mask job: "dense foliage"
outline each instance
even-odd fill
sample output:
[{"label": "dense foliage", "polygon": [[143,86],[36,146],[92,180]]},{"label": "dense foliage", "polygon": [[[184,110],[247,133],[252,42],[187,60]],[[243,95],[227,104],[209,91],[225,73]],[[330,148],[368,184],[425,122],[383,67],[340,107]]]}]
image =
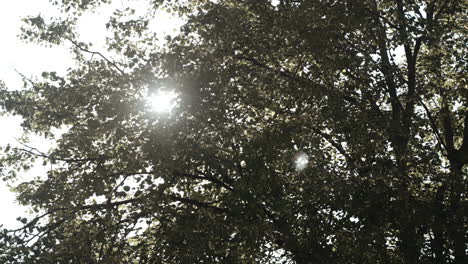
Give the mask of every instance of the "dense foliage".
[{"label": "dense foliage", "polygon": [[[35,211],[35,217],[22,218],[23,228],[3,231],[0,240],[0,263],[457,263],[466,264],[468,129],[467,51],[467,0],[234,0],[148,1],[145,10],[120,9],[114,12],[108,23],[107,51],[80,41],[76,26],[81,15],[100,8],[110,8],[106,0],[54,0],[63,17],[51,18],[39,16],[25,19],[22,39],[49,45],[68,45],[76,58],[76,65],[63,76],[53,72],[44,72],[41,77],[25,80],[25,88],[17,90],[1,89],[0,104],[6,112],[22,116],[25,133],[36,133],[56,142],[48,152],[41,151],[26,143],[3,148],[1,173],[4,180],[17,183],[18,200]],[[157,36],[153,31],[159,7],[185,19],[179,34],[173,37]],[[169,113],[154,113],[145,98],[159,89],[178,93],[177,106]],[[19,183],[17,179],[39,160],[49,168],[47,174]]]}]

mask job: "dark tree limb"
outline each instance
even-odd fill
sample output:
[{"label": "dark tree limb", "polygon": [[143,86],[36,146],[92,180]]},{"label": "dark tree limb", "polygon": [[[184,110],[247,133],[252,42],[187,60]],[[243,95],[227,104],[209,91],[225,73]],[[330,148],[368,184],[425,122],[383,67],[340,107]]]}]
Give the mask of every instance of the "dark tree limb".
[{"label": "dark tree limb", "polygon": [[101,53],[100,52],[92,51],[82,46],[81,44],[74,40],[70,38],[66,37],[66,39],[72,43],[74,47],[75,47],[84,52],[88,53],[92,55],[96,55],[102,58],[117,70],[123,75],[126,73],[113,61],[109,59]]}]

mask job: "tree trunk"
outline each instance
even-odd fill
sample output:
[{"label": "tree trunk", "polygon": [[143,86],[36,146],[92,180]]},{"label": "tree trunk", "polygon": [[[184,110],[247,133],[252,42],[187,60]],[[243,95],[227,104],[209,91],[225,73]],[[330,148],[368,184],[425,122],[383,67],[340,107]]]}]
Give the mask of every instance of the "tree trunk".
[{"label": "tree trunk", "polygon": [[463,177],[462,170],[463,165],[455,160],[452,164],[452,189],[450,199],[450,211],[453,217],[452,223],[449,228],[449,233],[454,243],[454,248],[455,264],[465,264],[466,230],[465,231],[466,218],[464,205],[462,201],[462,195],[465,191],[465,185]]}]

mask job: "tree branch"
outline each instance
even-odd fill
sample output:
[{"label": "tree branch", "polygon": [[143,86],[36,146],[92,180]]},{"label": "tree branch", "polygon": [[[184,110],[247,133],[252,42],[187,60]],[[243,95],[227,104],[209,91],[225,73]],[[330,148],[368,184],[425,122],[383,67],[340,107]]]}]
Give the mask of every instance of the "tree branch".
[{"label": "tree branch", "polygon": [[110,64],[116,69],[123,75],[126,73],[113,61],[112,61],[102,54],[102,53],[94,51],[89,50],[86,48],[85,48],[79,43],[72,39],[68,37],[64,37],[68,40],[77,48],[82,51],[90,54],[99,56],[100,57]]},{"label": "tree branch", "polygon": [[432,114],[422,99],[419,99],[419,101],[425,110],[426,113],[430,122],[431,127],[436,136],[440,150],[443,152],[441,147],[440,146],[442,145],[444,150],[447,152],[448,152],[448,150],[443,140],[442,141],[442,136],[441,136],[438,128],[437,127],[435,120],[432,115]]},{"label": "tree branch", "polygon": [[186,204],[195,205],[195,206],[207,209],[211,209],[219,213],[227,213],[229,212],[228,209],[218,207],[211,205],[217,203],[220,201],[207,202],[203,202],[189,198],[184,197],[180,197],[173,195],[171,195],[170,198],[176,201],[182,202],[182,203]]},{"label": "tree branch", "polygon": [[450,117],[450,113],[447,105],[444,105],[442,109],[441,110],[442,122],[444,130],[445,142],[449,157],[455,150],[454,143],[454,136],[453,132],[452,121]]},{"label": "tree branch", "polygon": [[354,161],[354,160],[346,151],[342,146],[342,145],[333,140],[333,138],[329,135],[323,132],[316,128],[312,128],[314,132],[318,134],[331,144],[337,151],[345,157],[348,162],[353,163]]},{"label": "tree branch", "polygon": [[[45,158],[45,159],[61,161],[66,162],[83,162],[101,160],[108,158],[106,156],[102,156],[94,158],[74,159],[69,159],[57,157],[53,157],[42,152],[36,148],[27,145],[17,140],[18,143],[25,147],[26,148],[16,148],[19,150],[30,154],[39,157]],[[27,148],[29,149],[24,149]]]},{"label": "tree branch", "polygon": [[203,176],[195,175],[196,174],[185,173],[175,172],[175,174],[181,176],[190,178],[194,179],[205,180],[212,182],[230,191],[235,191],[234,188],[220,180],[212,176],[207,175]]},{"label": "tree branch", "polygon": [[460,148],[460,151],[464,152],[468,151],[468,111],[466,111],[465,114],[464,118],[464,122],[463,139],[462,144]]}]

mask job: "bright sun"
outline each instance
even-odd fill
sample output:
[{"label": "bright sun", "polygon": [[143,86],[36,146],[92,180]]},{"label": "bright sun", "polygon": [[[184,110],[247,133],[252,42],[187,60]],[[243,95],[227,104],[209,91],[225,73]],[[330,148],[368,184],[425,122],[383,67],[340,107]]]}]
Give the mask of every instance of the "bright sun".
[{"label": "bright sun", "polygon": [[165,112],[169,112],[176,106],[177,100],[177,95],[175,92],[171,91],[160,91],[150,96],[149,100],[150,104],[153,111],[161,113]]}]

